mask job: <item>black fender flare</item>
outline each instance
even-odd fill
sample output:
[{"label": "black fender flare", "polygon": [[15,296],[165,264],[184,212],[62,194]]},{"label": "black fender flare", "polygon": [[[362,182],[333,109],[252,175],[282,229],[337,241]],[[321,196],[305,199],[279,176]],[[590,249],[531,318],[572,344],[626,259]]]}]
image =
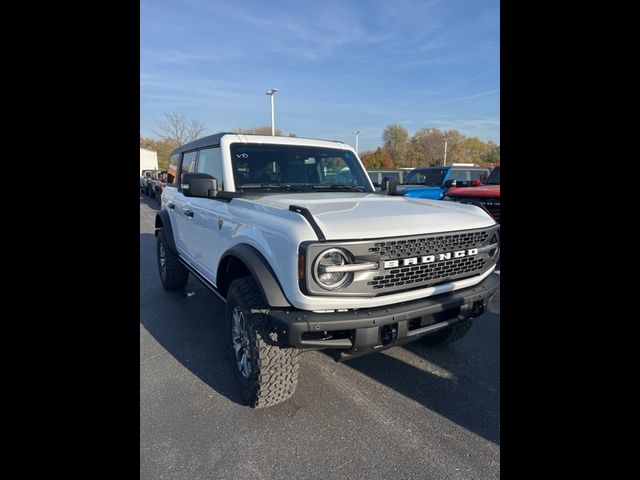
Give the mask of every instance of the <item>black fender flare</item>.
[{"label": "black fender flare", "polygon": [[216,278],[218,289],[225,294],[228,287],[228,283],[221,280],[227,277],[226,272],[222,271],[225,265],[229,265],[228,257],[235,257],[243,263],[254,279],[267,303],[270,307],[291,308],[291,304],[287,299],[273,270],[265,258],[258,250],[251,246],[246,244],[238,244],[226,251],[221,257]]},{"label": "black fender flare", "polygon": [[168,211],[166,210],[162,210],[156,214],[155,223],[155,234],[156,238],[160,229],[164,230],[167,243],[170,250],[173,254],[178,255],[177,249],[175,245],[174,237]]}]

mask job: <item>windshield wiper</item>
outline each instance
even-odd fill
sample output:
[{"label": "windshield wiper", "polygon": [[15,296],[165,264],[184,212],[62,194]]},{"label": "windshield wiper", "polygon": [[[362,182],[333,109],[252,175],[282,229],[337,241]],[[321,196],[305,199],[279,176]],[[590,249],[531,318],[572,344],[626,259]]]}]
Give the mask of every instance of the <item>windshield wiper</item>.
[{"label": "windshield wiper", "polygon": [[353,191],[363,192],[364,190],[363,188],[349,185],[341,184],[320,184],[318,185],[313,185],[312,188],[315,189],[337,189],[341,190],[341,189]]},{"label": "windshield wiper", "polygon": [[240,188],[243,189],[248,188],[277,189],[295,192],[298,192],[299,190],[289,185],[283,184],[278,184],[274,183],[272,184],[249,184],[241,185]]}]

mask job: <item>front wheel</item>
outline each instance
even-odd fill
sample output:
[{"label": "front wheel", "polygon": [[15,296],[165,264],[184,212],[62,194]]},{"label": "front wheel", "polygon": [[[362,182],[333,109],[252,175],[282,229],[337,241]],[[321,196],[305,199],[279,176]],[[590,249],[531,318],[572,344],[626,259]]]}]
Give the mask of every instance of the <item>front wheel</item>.
[{"label": "front wheel", "polygon": [[285,401],[293,395],[297,386],[299,365],[298,349],[284,348],[275,345],[274,340],[264,326],[263,314],[252,314],[250,309],[260,309],[265,307],[265,302],[259,289],[252,277],[242,277],[232,281],[228,291],[225,315],[228,342],[233,366],[245,403],[254,408],[262,408],[272,406]]}]

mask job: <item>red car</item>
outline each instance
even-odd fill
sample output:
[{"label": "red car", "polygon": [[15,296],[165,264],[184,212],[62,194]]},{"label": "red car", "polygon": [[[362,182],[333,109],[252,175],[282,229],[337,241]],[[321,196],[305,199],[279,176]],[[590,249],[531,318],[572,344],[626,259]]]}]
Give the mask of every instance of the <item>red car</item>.
[{"label": "red car", "polygon": [[478,203],[484,207],[493,217],[496,221],[500,222],[500,167],[499,165],[494,168],[484,184],[479,184],[469,187],[451,187],[443,198],[443,200],[457,201],[467,203]]}]

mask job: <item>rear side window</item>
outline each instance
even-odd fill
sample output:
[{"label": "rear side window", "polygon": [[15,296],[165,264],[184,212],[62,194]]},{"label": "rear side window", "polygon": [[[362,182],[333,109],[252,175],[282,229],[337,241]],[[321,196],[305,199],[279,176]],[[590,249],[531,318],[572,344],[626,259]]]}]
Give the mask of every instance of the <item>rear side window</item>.
[{"label": "rear side window", "polygon": [[216,178],[217,180],[219,190],[224,190],[221,152],[220,147],[214,147],[201,150],[199,153],[196,170],[197,173],[206,173]]},{"label": "rear side window", "polygon": [[180,156],[179,154],[173,154],[170,158],[168,166],[167,175],[167,183],[172,185],[176,185],[177,170]]}]

